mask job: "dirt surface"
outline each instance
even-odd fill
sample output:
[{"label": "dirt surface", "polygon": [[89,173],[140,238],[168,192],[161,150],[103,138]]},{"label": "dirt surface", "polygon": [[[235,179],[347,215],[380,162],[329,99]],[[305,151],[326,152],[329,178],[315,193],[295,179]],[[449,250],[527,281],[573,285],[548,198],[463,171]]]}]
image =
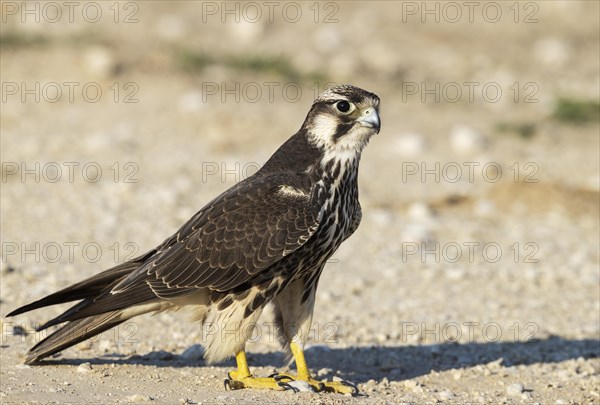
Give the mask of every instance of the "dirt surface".
[{"label": "dirt surface", "polygon": [[[599,2],[585,1],[501,2],[392,2],[256,3],[184,1],[56,3],[2,2],[1,49],[2,100],[1,287],[2,342],[0,403],[376,403],[516,403],[569,404],[600,403],[599,226]],[[23,366],[26,350],[44,336],[33,329],[67,307],[49,308],[6,319],[11,310],[156,246],[217,194],[254,171],[299,128],[314,97],[330,82],[355,84],[378,94],[382,101],[382,130],[364,151],[359,182],[364,217],[360,229],[337,251],[323,274],[318,291],[313,330],[305,356],[318,379],[342,378],[359,384],[360,398],[306,392],[224,391],[223,382],[234,361],[208,366],[201,359],[202,330],[184,311],[137,318],[60,354],[41,366]],[[266,313],[248,350],[252,371],[261,377],[286,368]]]}]

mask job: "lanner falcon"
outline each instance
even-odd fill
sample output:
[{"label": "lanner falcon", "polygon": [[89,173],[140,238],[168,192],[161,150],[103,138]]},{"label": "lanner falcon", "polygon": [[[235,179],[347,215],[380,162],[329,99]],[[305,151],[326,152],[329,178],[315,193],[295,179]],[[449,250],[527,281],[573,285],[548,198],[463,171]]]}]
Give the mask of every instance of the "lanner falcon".
[{"label": "lanner falcon", "polygon": [[[311,326],[317,284],[325,263],[360,224],[361,217],[357,181],[360,156],[369,139],[380,130],[379,97],[349,84],[329,88],[314,101],[300,130],[283,144],[257,173],[236,184],[210,202],[161,245],[138,257],[13,311],[7,316],[13,316],[41,307],[79,300],[73,307],[41,326],[39,330],[66,322],[64,326],[31,348],[24,362],[34,363],[141,314],[193,306],[200,322],[225,332],[206,336],[205,357],[209,364],[235,355],[237,367],[225,382],[226,387],[233,389],[245,388],[296,389],[294,380],[305,381],[313,390],[357,394],[356,386],[343,381],[321,382],[312,378],[304,358],[303,348]],[[298,375],[276,374],[267,378],[257,378],[250,373],[244,347],[267,303],[273,304],[279,339],[288,354],[294,357]]]}]

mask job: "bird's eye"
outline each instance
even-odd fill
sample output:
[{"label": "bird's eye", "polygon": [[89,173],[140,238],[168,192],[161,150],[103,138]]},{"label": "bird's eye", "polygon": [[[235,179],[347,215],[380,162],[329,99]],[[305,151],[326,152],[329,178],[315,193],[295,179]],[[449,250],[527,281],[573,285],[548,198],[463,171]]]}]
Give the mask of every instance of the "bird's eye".
[{"label": "bird's eye", "polygon": [[350,109],[351,107],[349,102],[347,101],[343,100],[336,103],[336,106],[339,111],[343,113],[347,113]]}]

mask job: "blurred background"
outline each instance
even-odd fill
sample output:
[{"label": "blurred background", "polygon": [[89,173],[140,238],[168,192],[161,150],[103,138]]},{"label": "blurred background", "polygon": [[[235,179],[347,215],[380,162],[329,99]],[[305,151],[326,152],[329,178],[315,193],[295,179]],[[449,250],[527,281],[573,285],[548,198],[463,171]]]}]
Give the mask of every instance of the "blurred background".
[{"label": "blurred background", "polygon": [[[298,130],[314,98],[332,83],[351,83],[381,96],[382,129],[363,153],[360,177],[362,228],[335,254],[321,280],[315,320],[337,322],[335,347],[389,346],[490,342],[484,327],[471,334],[461,325],[458,336],[441,333],[447,322],[499,325],[501,342],[558,337],[567,341],[589,341],[596,348],[599,330],[599,168],[600,74],[599,2],[582,1],[476,2],[353,1],[349,2],[203,2],[197,1],[41,2],[3,1],[0,45],[2,182],[1,205],[2,268],[1,315],[20,305],[153,248],[217,194],[258,169],[282,142]],[[146,335],[145,345],[118,349],[142,352],[160,344],[164,350],[180,351],[198,339],[198,327],[177,324],[180,315],[160,314],[138,333],[150,335],[151,322],[162,322],[179,341]],[[551,361],[597,358],[597,349],[567,344],[565,356]],[[50,318],[60,308],[22,316],[28,326]],[[394,381],[410,377],[405,369],[388,367],[384,373]],[[276,350],[276,345],[257,343],[256,351]],[[597,384],[597,370],[584,378],[585,384]],[[598,397],[580,393],[580,401],[598,401]],[[19,343],[14,351],[19,357],[28,347]],[[102,351],[116,350],[116,342],[107,342]],[[547,361],[543,356],[527,363]]]}]

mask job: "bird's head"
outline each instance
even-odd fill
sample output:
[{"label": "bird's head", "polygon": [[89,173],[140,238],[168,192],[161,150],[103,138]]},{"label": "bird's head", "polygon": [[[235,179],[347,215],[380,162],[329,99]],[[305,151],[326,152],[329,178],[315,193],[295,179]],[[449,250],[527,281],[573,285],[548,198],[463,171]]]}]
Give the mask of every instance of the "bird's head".
[{"label": "bird's head", "polygon": [[335,154],[359,154],[372,136],[380,131],[379,103],[379,96],[349,84],[332,87],[321,94],[314,102],[303,125],[310,142],[328,155]]}]

